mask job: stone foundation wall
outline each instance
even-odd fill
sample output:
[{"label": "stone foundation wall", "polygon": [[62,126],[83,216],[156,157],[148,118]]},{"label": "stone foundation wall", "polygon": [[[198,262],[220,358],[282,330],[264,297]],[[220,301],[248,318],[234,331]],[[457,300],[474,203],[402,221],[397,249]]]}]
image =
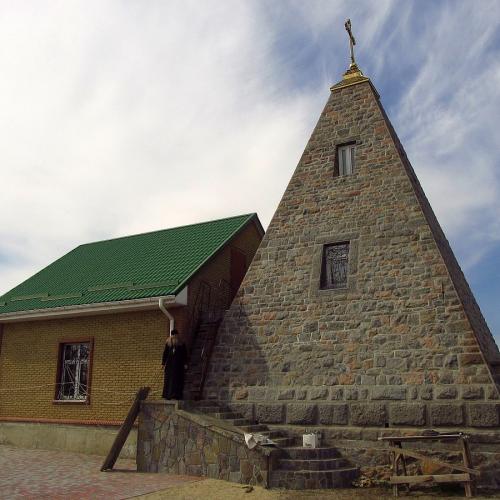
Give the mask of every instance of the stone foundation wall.
[{"label": "stone foundation wall", "polygon": [[[139,421],[137,456],[138,470],[144,472],[162,472],[203,476],[247,484],[268,485],[269,472],[275,470],[280,450],[260,447],[249,451],[240,435],[218,426],[208,417],[185,412],[173,402],[147,402],[142,405]],[[311,411],[319,418],[315,422],[309,421],[294,425],[282,424],[268,424],[271,430],[284,430],[289,437],[295,436],[298,442],[306,431],[314,430],[321,434],[321,446],[338,448],[342,456],[373,478],[386,479],[390,476],[387,443],[379,441],[378,437],[392,435],[418,435],[423,429],[396,426],[389,429],[371,426],[327,425],[319,423],[320,404]],[[463,427],[462,431],[470,436],[470,447],[472,454],[473,466],[481,472],[477,485],[485,488],[500,489],[500,429],[478,429]],[[441,442],[425,442],[424,444],[406,443],[404,447],[419,450],[434,457],[457,463],[461,460],[457,443]],[[256,414],[253,406],[241,404],[232,411],[246,412],[249,419]],[[456,427],[440,427],[440,433],[458,432]],[[409,458],[409,463],[415,462],[410,468],[415,474],[420,465]],[[332,408],[328,404],[323,408]]]},{"label": "stone foundation wall", "polygon": [[424,427],[422,426],[443,427],[452,426],[499,429],[500,423],[500,403],[495,401],[481,402],[472,401],[468,402],[439,398],[439,394],[448,395],[457,389],[453,387],[439,387],[438,398],[432,401],[432,387],[429,387],[430,400],[425,403],[406,399],[406,387],[374,386],[370,391],[366,389],[320,388],[316,390],[315,401],[306,401],[297,399],[295,389],[289,389],[280,393],[262,387],[260,391],[251,391],[251,395],[261,400],[254,402],[244,402],[226,401],[225,406],[232,411],[238,412],[248,418],[264,424],[331,425],[392,427],[405,426]]},{"label": "stone foundation wall", "polygon": [[245,484],[268,485],[268,467],[272,466],[273,450],[262,448],[249,450],[244,443],[243,436],[212,425],[204,417],[179,410],[175,402],[147,402],[142,404],[139,420],[137,455],[137,467],[140,472],[161,472],[209,477]]}]

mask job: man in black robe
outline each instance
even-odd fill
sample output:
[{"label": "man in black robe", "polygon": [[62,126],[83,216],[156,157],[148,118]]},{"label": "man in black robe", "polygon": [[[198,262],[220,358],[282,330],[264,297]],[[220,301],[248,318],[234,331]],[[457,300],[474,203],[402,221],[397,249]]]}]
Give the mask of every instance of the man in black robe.
[{"label": "man in black robe", "polygon": [[179,400],[183,400],[184,372],[187,367],[186,363],[187,359],[187,350],[182,336],[178,334],[178,331],[174,329],[167,340],[164,349],[162,361],[162,365],[164,368],[164,384],[162,397],[168,400],[172,399]]}]

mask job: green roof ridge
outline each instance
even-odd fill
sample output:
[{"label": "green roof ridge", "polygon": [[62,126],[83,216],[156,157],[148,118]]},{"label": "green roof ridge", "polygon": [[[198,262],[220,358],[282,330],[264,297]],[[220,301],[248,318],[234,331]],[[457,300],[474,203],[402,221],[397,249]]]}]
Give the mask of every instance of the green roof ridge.
[{"label": "green roof ridge", "polygon": [[257,216],[257,213],[250,213],[237,216],[232,216],[220,219],[212,219],[214,220],[200,222],[177,226],[171,228],[167,228],[158,230],[148,231],[142,233],[138,233],[130,235],[120,236],[114,238],[110,238],[81,244],[74,249],[75,250],[81,247],[102,243],[137,237],[142,236],[151,235],[157,233],[162,233],[179,229],[187,228],[195,226],[211,224],[212,223],[221,222],[244,217]]},{"label": "green roof ridge", "polygon": [[201,268],[247,225],[253,220],[261,232],[262,228],[256,213],[245,214],[153,231],[92,242],[77,246],[0,297],[0,315],[25,311],[45,310],[66,306],[75,306],[151,298],[177,294]]}]

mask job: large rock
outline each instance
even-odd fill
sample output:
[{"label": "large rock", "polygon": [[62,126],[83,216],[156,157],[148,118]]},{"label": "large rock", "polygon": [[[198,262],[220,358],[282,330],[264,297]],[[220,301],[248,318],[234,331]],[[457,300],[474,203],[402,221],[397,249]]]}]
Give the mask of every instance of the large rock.
[{"label": "large rock", "polygon": [[287,416],[286,421],[290,424],[311,424],[315,423],[316,411],[316,405],[310,404],[292,404],[287,404]]},{"label": "large rock", "polygon": [[283,404],[271,404],[257,403],[255,406],[255,412],[256,420],[260,423],[283,423]]},{"label": "large rock", "polygon": [[382,403],[355,403],[350,405],[351,423],[352,425],[361,426],[384,426],[387,420],[385,405]]},{"label": "large rock", "polygon": [[325,425],[344,425],[348,423],[348,408],[347,404],[329,404],[327,405],[318,405],[318,411],[319,423]]},{"label": "large rock", "polygon": [[432,404],[430,407],[430,411],[431,425],[440,426],[464,425],[463,406],[462,404]]},{"label": "large rock", "polygon": [[500,423],[499,413],[500,409],[500,404],[490,403],[478,403],[468,405],[469,425],[476,427],[498,427]]},{"label": "large rock", "polygon": [[405,387],[393,386],[376,386],[372,388],[372,400],[405,400],[407,391]]},{"label": "large rock", "polygon": [[400,404],[391,404],[389,409],[391,425],[420,426],[425,424],[425,404],[398,403]]}]

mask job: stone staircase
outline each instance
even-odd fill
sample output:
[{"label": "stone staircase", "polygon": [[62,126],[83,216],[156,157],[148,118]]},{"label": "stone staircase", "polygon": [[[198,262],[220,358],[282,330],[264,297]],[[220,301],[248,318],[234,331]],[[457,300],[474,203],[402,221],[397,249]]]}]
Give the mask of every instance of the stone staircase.
[{"label": "stone staircase", "polygon": [[346,488],[351,486],[353,481],[358,475],[358,469],[349,464],[347,460],[341,456],[337,449],[330,447],[311,449],[295,446],[282,447],[282,455],[279,459],[276,469],[271,472],[271,486],[292,489],[313,489]]},{"label": "stone staircase", "polygon": [[219,419],[226,423],[234,426],[245,432],[262,434],[272,440],[280,451],[277,461],[271,473],[270,487],[284,488],[298,490],[307,489],[347,488],[351,486],[353,480],[359,475],[359,470],[342,457],[336,448],[330,447],[324,447],[312,449],[301,447],[296,437],[291,436],[285,430],[272,430],[266,425],[256,423],[242,416],[241,414],[226,410],[222,405],[212,401],[198,401],[189,403],[191,411],[204,414],[213,418]]}]

